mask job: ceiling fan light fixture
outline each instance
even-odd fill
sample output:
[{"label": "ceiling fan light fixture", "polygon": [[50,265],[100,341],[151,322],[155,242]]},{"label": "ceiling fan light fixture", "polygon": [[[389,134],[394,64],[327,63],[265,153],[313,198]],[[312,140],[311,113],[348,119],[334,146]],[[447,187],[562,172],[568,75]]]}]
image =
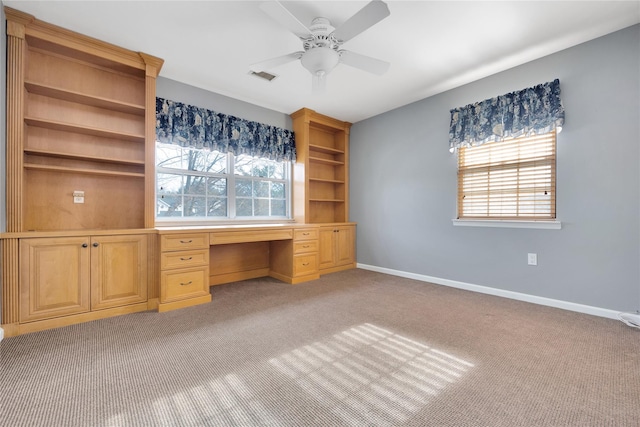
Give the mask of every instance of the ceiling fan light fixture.
[{"label": "ceiling fan light fixture", "polygon": [[340,56],[338,52],[333,49],[326,47],[316,47],[306,51],[301,58],[301,62],[304,68],[306,68],[312,75],[320,77],[320,76],[324,77],[337,66],[340,60]]}]

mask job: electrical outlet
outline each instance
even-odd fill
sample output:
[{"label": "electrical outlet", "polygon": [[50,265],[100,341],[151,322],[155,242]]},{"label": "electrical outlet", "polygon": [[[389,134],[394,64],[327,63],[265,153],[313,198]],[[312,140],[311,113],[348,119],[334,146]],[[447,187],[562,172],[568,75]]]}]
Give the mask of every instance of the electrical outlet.
[{"label": "electrical outlet", "polygon": [[73,193],[73,200],[75,204],[83,204],[84,202],[84,191],[76,190]]},{"label": "electrical outlet", "polygon": [[535,253],[528,253],[528,265],[537,265],[537,254]]}]

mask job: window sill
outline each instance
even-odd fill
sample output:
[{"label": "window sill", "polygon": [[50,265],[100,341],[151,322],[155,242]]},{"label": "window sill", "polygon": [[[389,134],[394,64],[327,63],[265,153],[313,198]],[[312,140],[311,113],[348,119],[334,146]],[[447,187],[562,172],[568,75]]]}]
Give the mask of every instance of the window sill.
[{"label": "window sill", "polygon": [[488,227],[503,228],[521,228],[544,229],[561,229],[561,222],[557,220],[551,221],[543,221],[497,220],[477,220],[453,219],[452,221],[454,226]]}]

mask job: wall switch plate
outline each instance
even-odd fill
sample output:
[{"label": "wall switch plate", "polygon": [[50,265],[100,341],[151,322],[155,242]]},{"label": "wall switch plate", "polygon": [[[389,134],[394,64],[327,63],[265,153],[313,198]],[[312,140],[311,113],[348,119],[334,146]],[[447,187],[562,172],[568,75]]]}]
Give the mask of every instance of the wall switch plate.
[{"label": "wall switch plate", "polygon": [[84,203],[84,191],[75,190],[73,193],[73,200],[75,204],[80,204]]},{"label": "wall switch plate", "polygon": [[537,265],[537,254],[535,253],[528,253],[528,265]]}]

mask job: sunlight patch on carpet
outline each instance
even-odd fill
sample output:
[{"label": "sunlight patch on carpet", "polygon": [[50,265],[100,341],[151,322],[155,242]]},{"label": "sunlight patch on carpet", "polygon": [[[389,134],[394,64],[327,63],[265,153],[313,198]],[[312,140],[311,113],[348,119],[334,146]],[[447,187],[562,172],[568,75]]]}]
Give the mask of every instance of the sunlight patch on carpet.
[{"label": "sunlight patch on carpet", "polygon": [[376,423],[382,421],[390,423],[406,421],[450,385],[460,381],[474,365],[467,361],[446,352],[368,323],[339,332],[328,339],[298,348],[269,360],[270,364],[292,379],[309,395],[321,402],[330,404],[333,413],[348,423]]}]

